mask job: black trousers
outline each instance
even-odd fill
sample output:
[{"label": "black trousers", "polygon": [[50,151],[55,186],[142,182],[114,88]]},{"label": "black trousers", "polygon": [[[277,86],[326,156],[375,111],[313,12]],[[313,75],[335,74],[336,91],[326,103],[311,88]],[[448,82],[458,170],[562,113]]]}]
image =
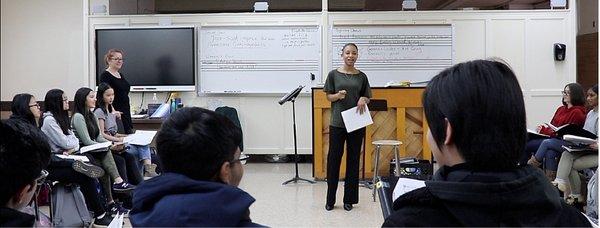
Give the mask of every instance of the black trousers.
[{"label": "black trousers", "polygon": [[112,153],[120,176],[126,181],[131,184],[138,185],[143,181],[143,177],[139,171],[139,162],[135,156],[126,152],[120,153]]},{"label": "black trousers", "polygon": [[[56,163],[52,161],[48,167],[49,174],[48,179],[54,181],[58,181],[64,184],[75,184],[79,185],[82,193],[84,197],[86,203],[90,210],[93,211],[95,216],[99,216],[105,212],[102,200],[105,197],[100,197],[98,192],[96,186],[99,185],[97,180],[80,173],[73,170],[71,166],[66,166],[64,162]],[[67,161],[71,163],[74,161]]]},{"label": "black trousers", "polygon": [[344,196],[343,200],[344,204],[354,204],[358,203],[359,168],[360,160],[360,153],[363,139],[365,135],[365,128],[360,129],[349,133],[347,133],[345,128],[341,128],[330,126],[329,129],[329,149],[327,159],[327,182],[328,186],[327,195],[327,205],[334,205],[336,200],[336,193],[339,180],[339,176],[344,144],[346,141],[346,149],[347,153],[346,158],[346,168],[344,186]]}]

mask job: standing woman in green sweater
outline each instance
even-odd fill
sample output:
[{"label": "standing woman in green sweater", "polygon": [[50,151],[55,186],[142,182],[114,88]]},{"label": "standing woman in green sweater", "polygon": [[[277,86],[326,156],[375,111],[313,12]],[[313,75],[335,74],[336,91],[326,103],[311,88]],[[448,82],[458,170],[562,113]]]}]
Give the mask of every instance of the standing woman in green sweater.
[{"label": "standing woman in green sweater", "polygon": [[328,211],[333,209],[336,199],[336,193],[339,180],[339,175],[341,159],[343,155],[343,147],[345,142],[347,152],[344,191],[343,208],[348,211],[352,210],[354,204],[358,203],[358,178],[361,146],[365,133],[365,127],[348,133],[341,116],[341,112],[354,107],[362,114],[370,100],[371,94],[371,89],[366,74],[356,69],[354,65],[358,57],[358,49],[356,45],[352,43],[344,44],[341,55],[344,65],[330,72],[327,77],[324,90],[327,94],[327,98],[331,103],[332,110],[329,131],[329,149],[327,159],[327,181],[328,187],[326,205],[325,207]]},{"label": "standing woman in green sweater", "polygon": [[[107,140],[103,138],[99,131],[98,121],[94,114],[90,110],[95,107],[96,99],[96,93],[89,88],[84,87],[77,90],[74,99],[75,105],[71,123],[75,134],[80,142],[81,146],[88,146],[98,143],[107,142]],[[101,162],[102,166],[109,175],[106,175],[100,179],[107,194],[109,203],[112,200],[111,188],[113,191],[119,192],[126,192],[134,189],[136,187],[128,183],[119,175],[114,158],[110,152],[103,152],[101,153],[93,153],[92,155]],[[112,187],[108,177],[113,180]],[[113,145],[114,147],[119,145]]]}]

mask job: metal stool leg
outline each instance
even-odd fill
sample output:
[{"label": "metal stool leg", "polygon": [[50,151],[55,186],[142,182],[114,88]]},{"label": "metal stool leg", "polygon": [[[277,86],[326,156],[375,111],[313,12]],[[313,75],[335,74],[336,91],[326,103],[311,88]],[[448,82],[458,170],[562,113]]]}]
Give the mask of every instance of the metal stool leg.
[{"label": "metal stool leg", "polygon": [[373,193],[372,191],[373,202],[377,201],[376,200],[375,196],[376,192],[376,188],[375,186],[377,182],[378,176],[379,161],[380,155],[380,145],[377,145],[376,148],[375,165],[373,175]]},{"label": "metal stool leg", "polygon": [[396,175],[399,176],[400,176],[400,170],[399,166],[400,168],[399,161],[399,153],[398,146],[395,145],[394,148],[394,154],[396,162],[395,168],[396,170]]}]

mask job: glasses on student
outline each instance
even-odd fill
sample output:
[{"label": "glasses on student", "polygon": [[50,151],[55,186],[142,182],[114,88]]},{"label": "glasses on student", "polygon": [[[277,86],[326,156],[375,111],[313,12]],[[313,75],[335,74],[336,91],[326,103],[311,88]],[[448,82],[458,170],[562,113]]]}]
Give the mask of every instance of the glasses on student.
[{"label": "glasses on student", "polygon": [[242,153],[238,159],[235,159],[233,160],[229,163],[234,163],[239,162],[243,165],[245,165],[246,164],[248,159],[249,159],[249,155],[243,154]]},{"label": "glasses on student", "polygon": [[569,95],[569,91],[562,91],[562,94],[566,96],[568,96]]},{"label": "glasses on student", "polygon": [[29,107],[35,107],[40,108],[40,106],[37,102],[36,104],[29,105]]},{"label": "glasses on student", "polygon": [[122,58],[111,58],[111,60],[118,61],[123,61],[126,59]]}]

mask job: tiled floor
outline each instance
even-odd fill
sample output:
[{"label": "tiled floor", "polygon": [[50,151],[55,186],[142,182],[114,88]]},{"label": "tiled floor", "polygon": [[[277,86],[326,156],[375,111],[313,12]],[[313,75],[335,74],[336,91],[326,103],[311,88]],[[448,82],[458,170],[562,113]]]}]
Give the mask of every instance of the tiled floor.
[{"label": "tiled floor", "polygon": [[[257,201],[251,206],[251,219],[257,223],[273,227],[380,227],[383,222],[382,213],[378,202],[373,202],[370,189],[359,187],[359,202],[350,213],[342,209],[343,191],[343,182],[340,182],[337,193],[337,205],[331,212],[324,209],[327,185],[322,181],[312,184],[304,183],[281,185],[285,181],[291,179],[294,175],[294,163],[250,163],[245,165],[244,176],[239,187],[251,194]],[[312,180],[312,164],[299,164],[300,177]],[[130,222],[126,218],[125,227],[130,227]],[[42,207],[42,211],[48,212],[48,207]]]},{"label": "tiled floor", "polygon": [[[350,213],[342,209],[343,191],[343,181],[339,184],[337,195],[337,203],[334,210],[328,211],[324,210],[327,185],[322,181],[315,184],[301,183],[282,186],[283,182],[290,179],[294,176],[294,163],[281,164],[263,163],[250,163],[245,166],[245,174],[240,187],[257,199],[251,208],[251,217],[255,222],[269,226],[278,227],[296,227],[300,226],[307,227],[380,227],[383,222],[381,210],[378,202],[373,202],[370,190],[361,186],[359,190],[359,202]],[[300,164],[300,177],[311,179],[312,164]]]}]

